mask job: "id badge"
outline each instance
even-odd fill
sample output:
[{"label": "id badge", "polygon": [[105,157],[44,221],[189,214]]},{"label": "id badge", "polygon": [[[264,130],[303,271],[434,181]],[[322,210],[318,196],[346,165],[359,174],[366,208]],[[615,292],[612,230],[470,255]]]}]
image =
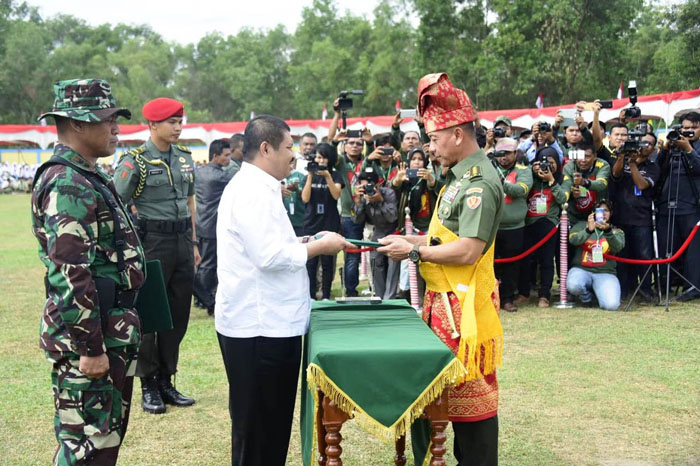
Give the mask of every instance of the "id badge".
[{"label": "id badge", "polygon": [[290,203],[289,206],[289,211],[290,215],[294,215],[295,211],[295,205],[294,203]]},{"label": "id badge", "polygon": [[604,261],[603,252],[603,248],[601,245],[597,245],[592,248],[592,262],[595,263],[603,263]]},{"label": "id badge", "polygon": [[546,214],[547,212],[547,199],[543,197],[537,197],[536,200],[536,213],[539,214]]},{"label": "id badge", "polygon": [[634,192],[635,196],[642,196],[642,192],[635,184],[634,186]]},{"label": "id badge", "polygon": [[324,213],[324,204],[317,204],[316,210],[318,215],[323,215]]}]

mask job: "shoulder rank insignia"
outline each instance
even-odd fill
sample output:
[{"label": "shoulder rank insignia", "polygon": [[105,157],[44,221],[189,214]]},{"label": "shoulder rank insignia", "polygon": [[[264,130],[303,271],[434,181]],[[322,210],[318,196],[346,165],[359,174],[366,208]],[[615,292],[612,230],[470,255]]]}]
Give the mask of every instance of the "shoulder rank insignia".
[{"label": "shoulder rank insignia", "polygon": [[145,146],[143,145],[141,146],[122,153],[120,157],[120,159],[128,155],[136,157],[144,152],[145,152]]},{"label": "shoulder rank insignia", "polygon": [[180,146],[179,144],[175,146],[180,150],[184,152],[191,153],[191,151],[187,146],[181,145]]},{"label": "shoulder rank insignia", "polygon": [[482,176],[482,172],[480,167],[478,166],[473,166],[470,170],[468,176],[469,179],[471,180],[475,178],[480,177]]}]

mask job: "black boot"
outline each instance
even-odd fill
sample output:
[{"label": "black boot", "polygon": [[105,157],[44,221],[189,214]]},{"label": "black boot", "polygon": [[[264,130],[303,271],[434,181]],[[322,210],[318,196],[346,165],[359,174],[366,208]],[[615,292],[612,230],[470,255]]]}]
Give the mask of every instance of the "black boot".
[{"label": "black boot", "polygon": [[153,414],[160,414],[165,413],[166,408],[157,385],[155,377],[141,377],[142,391],[142,407],[145,412]]},{"label": "black boot", "polygon": [[165,403],[181,407],[190,406],[194,404],[195,400],[178,392],[172,384],[169,376],[161,376],[158,380],[158,386],[161,396]]}]

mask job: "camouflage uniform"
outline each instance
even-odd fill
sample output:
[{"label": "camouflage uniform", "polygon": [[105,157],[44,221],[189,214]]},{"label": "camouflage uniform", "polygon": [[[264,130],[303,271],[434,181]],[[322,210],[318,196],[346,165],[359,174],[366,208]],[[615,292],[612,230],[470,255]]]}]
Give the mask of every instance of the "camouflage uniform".
[{"label": "camouflage uniform", "polygon": [[[56,465],[83,464],[114,464],[127,427],[140,330],[139,318],[133,307],[136,291],[144,283],[145,257],[137,235],[109,177],[68,146],[57,144],[53,155],[68,165],[50,164],[37,174],[32,193],[32,217],[33,231],[39,243],[39,256],[47,269],[45,280],[47,297],[40,329],[40,346],[53,366],[52,376],[55,410],[54,424],[58,448],[53,460]],[[54,111],[41,116],[54,115],[95,123],[118,113],[107,82],[95,80],[71,80],[57,83]],[[98,378],[89,378],[79,370],[80,356],[98,356],[106,353],[110,365],[108,373]],[[81,169],[101,178],[107,188],[101,192],[82,174]],[[118,249],[115,239],[114,217],[119,222],[125,246]],[[98,281],[112,285],[113,296],[98,295]],[[117,109],[121,115],[131,115],[123,109]],[[102,193],[110,193],[107,200]]]}]

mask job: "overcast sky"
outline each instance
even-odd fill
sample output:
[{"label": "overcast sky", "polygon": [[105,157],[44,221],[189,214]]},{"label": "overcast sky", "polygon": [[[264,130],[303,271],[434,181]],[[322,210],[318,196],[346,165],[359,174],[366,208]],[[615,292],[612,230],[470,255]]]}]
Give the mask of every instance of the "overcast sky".
[{"label": "overcast sky", "polygon": [[[243,27],[261,28],[270,29],[282,23],[289,32],[293,32],[300,21],[302,8],[311,5],[312,0],[247,0],[241,1],[199,0],[187,2],[179,2],[171,0],[123,0],[103,3],[80,0],[65,1],[49,0],[27,0],[28,4],[39,7],[42,17],[54,16],[59,13],[68,14],[86,20],[91,26],[106,23],[147,24],[167,40],[179,42],[183,44],[196,42],[209,32],[218,31],[224,35],[235,34]],[[336,2],[342,15],[348,8],[355,14],[370,16],[379,0],[341,0]]]}]

